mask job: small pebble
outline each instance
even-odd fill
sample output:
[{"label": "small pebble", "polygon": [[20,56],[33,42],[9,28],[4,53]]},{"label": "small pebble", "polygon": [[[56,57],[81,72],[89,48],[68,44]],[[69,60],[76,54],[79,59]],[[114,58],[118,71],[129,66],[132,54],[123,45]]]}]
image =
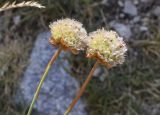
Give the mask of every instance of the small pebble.
[{"label": "small pebble", "polygon": [[136,6],[130,1],[125,1],[123,12],[124,10],[124,14],[125,13],[131,16],[136,16],[138,13]]},{"label": "small pebble", "polygon": [[132,33],[130,28],[131,27],[122,23],[118,23],[112,22],[111,21],[110,26],[113,27],[120,35],[121,36],[127,39],[131,37]]},{"label": "small pebble", "polygon": [[154,15],[160,17],[160,6],[158,6],[154,8],[153,13]]},{"label": "small pebble", "polygon": [[13,22],[16,26],[17,25],[19,24],[21,20],[20,16],[17,16],[13,17]]},{"label": "small pebble", "polygon": [[148,31],[148,27],[144,26],[141,26],[140,29],[140,31],[144,32]]},{"label": "small pebble", "polygon": [[136,23],[140,21],[140,16],[137,16],[133,18],[133,22]]},{"label": "small pebble", "polygon": [[118,1],[118,5],[121,7],[125,6],[124,5],[124,3],[120,0]]}]

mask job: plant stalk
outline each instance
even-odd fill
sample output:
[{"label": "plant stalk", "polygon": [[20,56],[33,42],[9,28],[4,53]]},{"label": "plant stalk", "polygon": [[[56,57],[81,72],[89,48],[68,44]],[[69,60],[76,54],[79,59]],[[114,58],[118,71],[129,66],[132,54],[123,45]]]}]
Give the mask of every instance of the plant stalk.
[{"label": "plant stalk", "polygon": [[52,57],[47,66],[43,74],[39,83],[36,91],[33,98],[28,111],[27,115],[30,115],[34,106],[35,103],[38,98],[40,91],[41,88],[45,79],[46,79],[48,73],[51,67],[51,66],[57,58],[61,52],[62,50],[61,46],[55,53]]},{"label": "plant stalk", "polygon": [[81,88],[78,92],[77,96],[75,98],[69,106],[64,115],[68,115],[68,114],[73,108],[78,101],[82,95],[86,88],[86,87],[91,79],[92,79],[93,75],[94,72],[99,63],[98,60],[94,65],[87,78],[83,84]]}]

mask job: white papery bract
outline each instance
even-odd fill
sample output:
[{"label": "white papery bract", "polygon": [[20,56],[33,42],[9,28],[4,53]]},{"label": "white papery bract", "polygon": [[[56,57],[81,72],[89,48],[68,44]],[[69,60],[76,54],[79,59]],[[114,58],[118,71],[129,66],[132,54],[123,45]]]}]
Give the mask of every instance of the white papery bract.
[{"label": "white papery bract", "polygon": [[85,29],[81,23],[72,19],[66,18],[67,19],[58,20],[50,24],[50,26],[49,26],[51,30],[52,38],[50,39],[54,40],[54,42],[58,43],[58,44],[62,42],[63,41],[65,45],[65,46],[77,49],[78,50],[83,50],[85,46],[84,42],[82,41],[86,38],[87,34],[86,30]]},{"label": "white papery bract", "polygon": [[94,57],[100,60],[101,63],[112,66],[116,66],[118,64],[122,64],[124,61],[125,57],[125,53],[127,50],[125,42],[124,43],[123,38],[119,37],[117,33],[114,31],[107,31],[103,29],[98,29],[98,30],[91,33],[89,35],[86,40],[87,40],[87,47],[88,45],[87,52],[87,56],[91,58],[95,58]]}]

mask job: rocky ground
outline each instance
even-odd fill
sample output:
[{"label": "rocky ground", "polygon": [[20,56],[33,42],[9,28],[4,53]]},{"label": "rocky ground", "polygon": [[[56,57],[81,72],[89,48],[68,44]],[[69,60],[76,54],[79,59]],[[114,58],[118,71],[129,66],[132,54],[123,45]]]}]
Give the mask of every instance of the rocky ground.
[{"label": "rocky ground", "polygon": [[[93,115],[105,115],[109,114],[118,115],[159,115],[160,105],[160,92],[160,75],[159,71],[160,67],[160,33],[160,0],[72,0],[68,1],[60,0],[59,1],[53,0],[42,0],[39,2],[46,6],[46,9],[39,10],[30,8],[25,8],[0,12],[0,92],[2,92],[0,96],[0,114],[6,115],[9,114],[13,114],[20,115],[26,111],[26,107],[25,104],[21,105],[13,103],[12,98],[16,93],[20,86],[24,89],[23,96],[28,103],[32,96],[40,76],[48,60],[53,52],[49,53],[52,49],[40,36],[43,38],[44,32],[49,30],[48,26],[50,22],[64,17],[74,18],[82,22],[89,32],[102,27],[116,30],[120,35],[124,37],[125,42],[127,43],[128,51],[126,55],[126,62],[121,66],[119,66],[108,71],[103,67],[99,67],[96,71],[93,79],[87,89],[84,96],[84,103],[81,101],[73,113],[78,111],[80,115],[83,112]],[[54,75],[58,77],[53,77],[49,75],[48,80],[44,85],[42,94],[36,107],[38,111],[49,111],[53,112],[53,108],[58,112],[62,113],[71,100],[74,96],[77,88],[79,87],[77,81],[69,76],[74,76],[81,84],[86,77],[77,77],[77,73],[80,76],[86,76],[90,70],[95,60],[89,60],[79,57],[86,57],[83,53],[77,56],[68,57],[64,57],[69,61],[70,67],[65,69],[67,73],[62,69],[56,71],[62,71],[62,76]],[[48,95],[51,100],[57,99],[53,104],[48,99],[44,105],[43,109],[39,109]],[[54,68],[50,74],[56,74]],[[72,84],[68,84],[69,80],[74,82]],[[48,92],[51,88],[52,95]],[[59,59],[57,63],[63,63]],[[66,90],[71,93],[65,94]],[[57,88],[59,89],[59,93],[57,93]],[[39,37],[35,37],[41,33]],[[48,104],[53,106],[45,106]],[[31,76],[38,76],[36,78]],[[49,81],[52,80],[53,84]],[[59,64],[55,64],[57,67]],[[33,82],[37,82],[34,85]],[[28,83],[30,84],[28,88]]]},{"label": "rocky ground", "polygon": [[100,23],[101,21],[101,25],[104,25],[108,28],[112,28],[116,30],[122,36],[127,39],[136,38],[139,36],[137,35],[143,34],[143,36],[151,36],[152,32],[151,34],[150,30],[156,23],[156,25],[159,29],[160,12],[159,7],[160,9],[160,2],[156,0],[117,0],[119,1],[112,0],[114,1],[107,0],[103,0],[103,1],[92,4],[91,7],[90,7],[93,13],[92,16],[96,15],[97,11],[98,8],[101,15],[101,17],[97,17],[99,21]]}]

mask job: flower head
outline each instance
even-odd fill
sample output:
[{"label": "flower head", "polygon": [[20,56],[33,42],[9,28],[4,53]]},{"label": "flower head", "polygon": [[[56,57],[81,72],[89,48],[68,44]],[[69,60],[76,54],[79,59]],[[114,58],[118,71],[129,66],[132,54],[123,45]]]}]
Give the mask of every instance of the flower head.
[{"label": "flower head", "polygon": [[125,56],[126,55],[124,55],[127,50],[126,46],[122,38],[118,36],[118,34],[114,31],[107,31],[103,29],[100,29],[94,32],[90,33],[87,39],[87,47],[88,45],[87,52],[87,57],[91,58],[95,58],[99,60],[102,64],[104,64],[108,67],[112,67],[117,65],[118,64],[122,64],[124,62]]},{"label": "flower head", "polygon": [[75,53],[75,51],[82,50],[83,50],[85,46],[83,42],[84,39],[86,38],[87,34],[86,30],[82,27],[83,25],[79,22],[72,19],[67,18],[65,19],[59,20],[55,22],[51,23],[49,27],[50,27],[52,36],[50,40],[51,43],[55,45],[60,45],[65,49],[67,50],[68,49]]}]

